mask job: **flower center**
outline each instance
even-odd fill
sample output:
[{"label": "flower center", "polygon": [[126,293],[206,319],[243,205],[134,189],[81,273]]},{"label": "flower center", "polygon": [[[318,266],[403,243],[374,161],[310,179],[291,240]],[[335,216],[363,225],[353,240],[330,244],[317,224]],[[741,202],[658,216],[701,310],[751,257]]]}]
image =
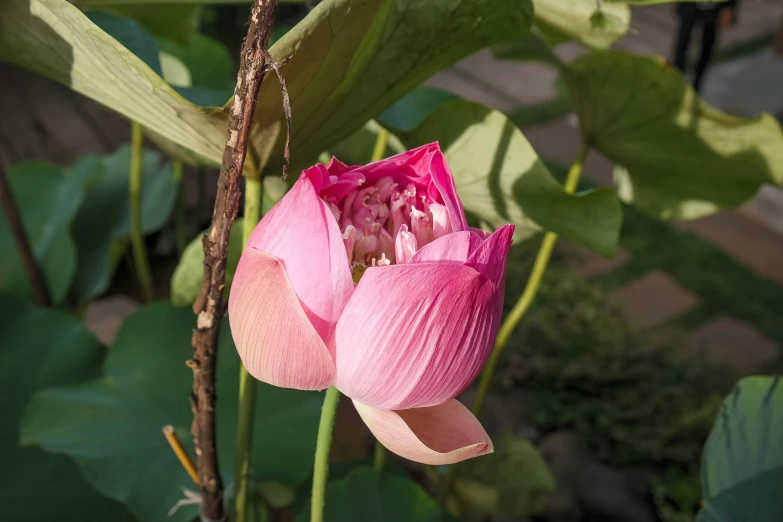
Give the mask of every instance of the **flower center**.
[{"label": "flower center", "polygon": [[391,176],[378,179],[374,184],[365,187],[362,183],[339,200],[329,196],[323,197],[340,226],[348,260],[354,270],[374,266],[387,266],[394,263],[406,262],[420,248],[448,232],[449,222],[445,206],[436,202],[424,191],[417,192],[417,187],[412,182],[401,188]]}]

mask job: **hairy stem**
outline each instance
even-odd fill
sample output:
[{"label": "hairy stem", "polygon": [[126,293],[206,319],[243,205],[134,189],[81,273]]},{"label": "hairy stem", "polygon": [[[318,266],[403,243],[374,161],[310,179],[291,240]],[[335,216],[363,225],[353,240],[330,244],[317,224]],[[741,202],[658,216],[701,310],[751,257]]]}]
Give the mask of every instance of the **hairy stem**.
[{"label": "hairy stem", "polygon": [[[244,522],[250,521],[248,503],[249,481],[252,457],[252,443],[256,397],[256,381],[247,371],[240,361],[239,390],[239,402],[237,440],[235,463],[235,486],[236,490],[235,503],[236,522]],[[244,221],[243,226],[243,248],[245,247],[252,231],[260,219],[260,210],[262,194],[262,179],[252,179],[247,176],[245,186]]]},{"label": "hairy stem", "polygon": [[[554,232],[547,232],[538,251],[531,273],[521,296],[500,327],[494,348],[480,377],[477,394],[472,407],[473,413],[478,416],[483,406],[493,374],[501,354],[507,343],[510,336],[531,305],[536,295],[558,237]],[[578,151],[577,156],[569,171],[564,187],[566,192],[571,193],[575,191],[589,147],[583,144]]]},{"label": "hairy stem", "polygon": [[221,521],[225,519],[223,484],[219,472],[216,437],[215,412],[216,403],[215,384],[219,331],[224,313],[223,295],[230,230],[238,211],[242,170],[247,153],[248,140],[256,107],[258,92],[264,77],[264,64],[278,0],[255,0],[248,21],[248,32],[241,49],[240,64],[232,107],[229,112],[227,140],[223,155],[211,227],[202,239],[204,250],[204,275],[201,291],[192,308],[198,317],[192,340],[195,355],[188,365],[193,371],[193,390],[191,401],[194,417],[191,430],[194,438],[202,502],[201,519],[207,521]]},{"label": "hairy stem", "polygon": [[0,166],[0,201],[24,268],[35,296],[36,304],[47,307],[52,305],[47,283],[42,270],[35,256],[31,246],[17,205],[3,169]]},{"label": "hairy stem", "polygon": [[333,426],[340,397],[340,393],[336,388],[332,387],[326,391],[318,430],[314,469],[311,503],[311,522],[323,522],[324,518],[325,494],[328,477],[328,468]]},{"label": "hairy stem", "polygon": [[141,196],[142,182],[143,134],[143,127],[138,122],[131,122],[131,150],[129,184],[130,210],[130,229],[131,245],[136,272],[144,302],[151,302],[154,298],[154,287],[142,226]]}]

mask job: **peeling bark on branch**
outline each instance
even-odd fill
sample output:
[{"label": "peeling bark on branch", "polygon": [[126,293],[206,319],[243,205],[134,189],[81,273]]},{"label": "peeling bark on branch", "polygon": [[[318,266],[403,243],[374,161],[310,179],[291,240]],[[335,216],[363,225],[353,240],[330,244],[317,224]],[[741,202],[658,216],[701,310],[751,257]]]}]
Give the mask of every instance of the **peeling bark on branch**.
[{"label": "peeling bark on branch", "polygon": [[247,145],[259,89],[266,71],[265,60],[278,0],[255,0],[251,10],[248,32],[243,43],[233,105],[229,114],[227,143],[223,155],[211,227],[202,239],[205,256],[202,288],[193,308],[198,317],[192,340],[195,356],[187,365],[193,369],[193,390],[191,401],[194,417],[192,428],[197,457],[197,466],[202,499],[202,522],[222,521],[226,519],[223,485],[219,472],[217,453],[215,417],[215,382],[219,329],[224,313],[222,294],[225,280],[226,262],[231,225],[237,216],[240,193],[241,174],[247,151]]}]

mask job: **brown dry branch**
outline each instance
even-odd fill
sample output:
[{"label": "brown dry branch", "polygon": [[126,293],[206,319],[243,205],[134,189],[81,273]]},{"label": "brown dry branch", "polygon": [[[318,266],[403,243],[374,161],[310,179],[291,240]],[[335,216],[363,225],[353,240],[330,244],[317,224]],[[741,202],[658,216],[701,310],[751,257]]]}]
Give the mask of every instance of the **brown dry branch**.
[{"label": "brown dry branch", "polygon": [[201,522],[221,521],[226,519],[223,486],[219,472],[216,439],[215,410],[215,381],[219,330],[224,311],[222,292],[224,285],[230,229],[238,211],[242,169],[246,157],[248,140],[260,86],[264,77],[268,43],[271,33],[278,0],[255,0],[251,10],[248,32],[241,50],[240,65],[233,103],[229,114],[227,143],[223,155],[211,227],[202,239],[204,250],[204,276],[201,290],[193,308],[198,317],[192,340],[194,355],[187,365],[193,369],[193,390],[191,401],[194,417],[192,426],[202,501]]},{"label": "brown dry branch", "polygon": [[4,170],[0,166],[0,201],[13,237],[24,267],[35,295],[36,303],[40,306],[51,306],[51,301],[46,281],[40,266],[35,257],[24,227],[19,210],[8,183]]}]

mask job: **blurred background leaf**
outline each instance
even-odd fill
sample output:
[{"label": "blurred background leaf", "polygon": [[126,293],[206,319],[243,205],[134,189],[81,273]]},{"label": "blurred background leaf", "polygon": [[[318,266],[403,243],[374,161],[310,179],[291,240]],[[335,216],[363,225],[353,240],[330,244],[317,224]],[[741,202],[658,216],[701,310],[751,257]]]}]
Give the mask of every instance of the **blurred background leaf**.
[{"label": "blurred background leaf", "polygon": [[731,394],[726,398],[705,446],[702,458],[702,484],[704,499],[703,507],[697,518],[698,522],[730,522],[740,521],[771,522],[783,519],[783,503],[780,492],[783,487],[783,433],[783,390],[779,377],[749,377],[738,382]]},{"label": "blurred background leaf", "polygon": [[[78,253],[78,265],[71,293],[72,300],[76,303],[84,303],[106,291],[119,261],[126,247],[126,239],[130,233],[130,217],[128,176],[130,165],[130,147],[124,144],[109,156],[85,156],[70,168],[68,175],[81,180],[86,188],[86,195],[73,223],[73,234]],[[141,199],[142,231],[146,234],[159,230],[169,218],[175,203],[178,183],[173,174],[170,163],[164,163],[161,154],[155,151],[145,150],[142,160],[142,186]]]},{"label": "blurred background leaf", "polygon": [[[124,323],[106,360],[103,377],[77,387],[51,388],[37,394],[28,407],[22,434],[25,444],[37,444],[47,451],[69,455],[78,463],[87,481],[104,494],[125,504],[139,520],[189,522],[198,512],[197,506],[184,506],[169,517],[168,512],[183,495],[182,488],[196,489],[160,433],[163,425],[172,424],[188,448],[192,447],[189,429],[193,414],[186,399],[192,387],[192,373],[183,362],[192,356],[191,338],[194,319],[192,311],[161,302],[142,307]],[[322,394],[277,388],[261,383],[258,387],[256,425],[253,456],[254,479],[260,482],[274,481],[294,486],[306,479],[311,470],[315,444],[315,437],[322,400]],[[217,381],[220,400],[217,416],[219,455],[234,455],[239,361],[227,321],[221,331]],[[221,472],[229,488],[233,470],[233,459],[222,458]]]},{"label": "blurred background leaf", "polygon": [[[7,175],[12,194],[17,204],[25,230],[35,256],[42,269],[53,303],[58,304],[64,300],[77,271],[77,258],[76,247],[69,230],[85,193],[81,181],[76,177],[65,175],[61,169],[51,164],[42,162],[24,162],[8,168]],[[32,299],[33,293],[4,213],[0,217],[0,288],[27,299]]]},{"label": "blurred background leaf", "polygon": [[129,522],[133,519],[121,505],[99,494],[82,477],[77,465],[67,456],[49,454],[36,447],[21,447],[19,443],[19,431],[24,409],[29,399],[37,390],[49,386],[62,386],[78,384],[98,376],[106,350],[87,330],[85,326],[63,312],[36,308],[5,292],[0,292],[0,374],[5,392],[0,395],[0,409],[4,416],[0,431],[0,459],[3,463],[3,471],[0,475],[0,496],[6,520],[17,522],[37,522],[51,520],[66,522]]},{"label": "blurred background leaf", "polygon": [[564,74],[585,140],[626,171],[619,171],[617,181],[621,197],[660,219],[692,219],[713,213],[720,209],[737,206],[754,195],[762,184],[783,182],[783,133],[775,118],[766,114],[750,119],[731,116],[715,109],[699,98],[679,72],[660,57],[645,57],[613,51],[591,53],[574,60]]}]

